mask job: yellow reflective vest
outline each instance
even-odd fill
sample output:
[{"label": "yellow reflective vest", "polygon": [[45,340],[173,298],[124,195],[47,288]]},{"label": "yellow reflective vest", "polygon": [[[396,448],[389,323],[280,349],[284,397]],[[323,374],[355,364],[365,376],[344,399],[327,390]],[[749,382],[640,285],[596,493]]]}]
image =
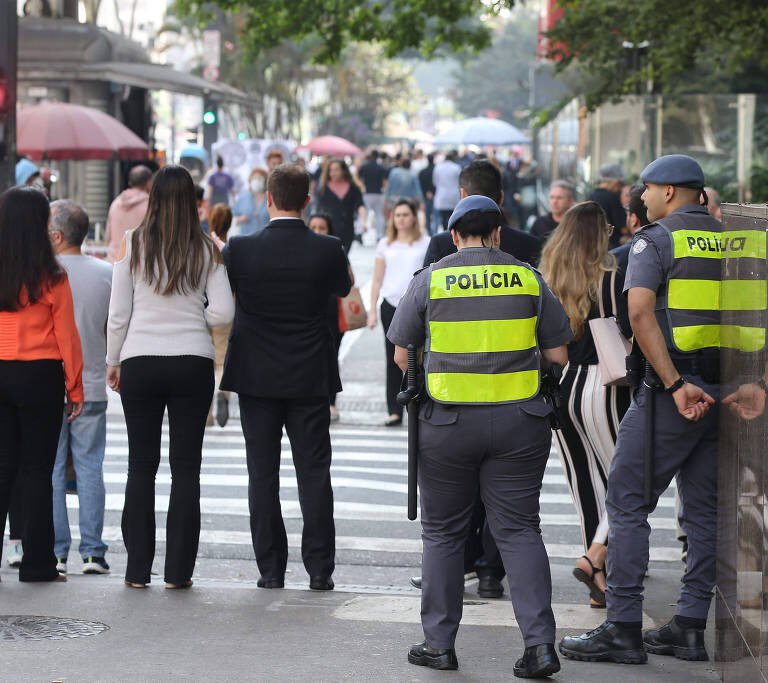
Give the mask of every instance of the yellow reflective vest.
[{"label": "yellow reflective vest", "polygon": [[425,369],[428,394],[436,402],[452,404],[503,404],[531,399],[538,393],[540,382],[540,357],[536,333],[540,310],[540,282],[533,269],[497,249],[463,250],[445,258],[430,267]]},{"label": "yellow reflective vest", "polygon": [[767,294],[765,277],[745,278],[740,274],[751,269],[739,269],[739,278],[723,278],[723,266],[726,259],[749,259],[755,262],[753,272],[765,275],[766,235],[763,230],[745,230],[723,231],[719,222],[708,216],[698,217],[695,225],[690,219],[681,224],[679,213],[674,215],[656,222],[669,230],[673,246],[673,261],[667,284],[666,308],[673,347],[680,352],[687,353],[716,348],[729,348],[747,352],[759,351],[765,347],[766,335],[764,316]]}]

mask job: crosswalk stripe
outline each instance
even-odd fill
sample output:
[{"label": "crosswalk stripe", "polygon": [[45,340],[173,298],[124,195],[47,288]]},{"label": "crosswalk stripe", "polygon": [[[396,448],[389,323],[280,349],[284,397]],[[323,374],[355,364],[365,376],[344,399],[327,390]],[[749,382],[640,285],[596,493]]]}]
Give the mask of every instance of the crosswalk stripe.
[{"label": "crosswalk stripe", "polygon": [[[353,466],[341,465],[334,461],[331,467],[331,472],[343,472],[373,475],[407,477],[407,468],[388,468]],[[201,473],[216,473],[210,471],[217,470],[234,470],[242,472],[246,470],[245,464],[231,463],[207,463],[204,456],[203,462],[201,466]],[[543,484],[552,485],[558,485],[567,486],[567,481],[565,477],[561,472],[557,474],[545,474],[543,478]],[[288,462],[282,464],[281,470],[288,473],[292,472],[292,465],[287,458]],[[121,469],[124,468],[124,464],[120,463]],[[110,471],[107,466],[106,471]]]},{"label": "crosswalk stripe", "polygon": [[[406,504],[397,505],[353,502],[334,500],[334,518],[338,520],[357,520],[406,522]],[[248,498],[200,497],[201,515],[213,515],[249,516]],[[540,515],[542,527],[555,526],[579,527],[579,521],[575,513],[568,514],[544,513]],[[282,516],[287,519],[302,519],[299,501],[281,500]],[[122,512],[125,496],[120,493],[106,493],[105,510],[111,512]],[[677,528],[675,518],[655,515],[649,519],[652,529],[669,530]],[[155,508],[157,512],[163,513],[167,512],[170,496],[163,494],[155,494]],[[79,504],[77,496],[67,496],[67,507],[71,510],[78,510]]]},{"label": "crosswalk stripe", "polygon": [[[411,539],[380,537],[336,536],[336,550],[343,550],[391,553],[422,553],[422,544],[420,539]],[[211,543],[219,545],[252,545],[251,535],[249,531],[240,531],[201,529],[199,542],[204,544]],[[568,544],[545,544],[548,557],[559,559],[572,559],[580,556],[583,552],[583,546]],[[680,560],[681,548],[677,547],[651,547],[650,552],[650,560],[667,562]],[[104,526],[102,538],[108,542],[122,541],[122,533],[119,526]],[[287,536],[289,548],[301,548],[301,534],[288,533]],[[156,531],[156,542],[165,542],[165,529],[158,527]],[[71,524],[70,529],[73,538],[79,539],[79,529]]]},{"label": "crosswalk stripe", "polygon": [[[397,429],[381,430],[346,428],[331,428],[329,432],[332,439],[340,437],[365,437],[379,441],[389,439],[407,442],[407,431]],[[208,428],[205,433],[205,439],[226,436],[238,436],[242,438],[243,432],[239,425],[235,427],[227,427],[223,428],[215,427]],[[107,433],[125,435],[125,421],[107,421]],[[162,427],[163,434],[167,436],[169,430],[167,422]],[[283,431],[283,439],[288,435]]]},{"label": "crosswalk stripe", "polygon": [[[332,486],[336,489],[350,488],[372,490],[403,494],[407,494],[407,484],[403,483],[360,478],[342,477],[336,477],[332,475]],[[220,487],[248,487],[248,474],[224,474],[202,473],[200,478],[201,486]],[[566,493],[561,494],[545,492],[540,495],[540,503],[545,504],[549,503],[558,504],[573,504],[570,494]],[[124,472],[104,472],[104,481],[108,484],[125,484],[128,475]],[[294,476],[280,476],[280,488],[297,488],[297,482]],[[159,472],[156,478],[156,483],[167,485],[171,483],[171,477],[170,473]],[[674,507],[674,497],[659,498],[658,507]]]},{"label": "crosswalk stripe", "polygon": [[[390,448],[393,446],[400,446],[401,444],[386,443],[382,440],[355,438],[337,438],[332,440],[332,445],[336,447],[349,447]],[[214,446],[222,444],[239,444],[245,451],[245,444],[244,437],[242,435],[220,435],[206,436],[204,440],[204,445],[210,446]],[[127,437],[124,432],[120,435],[116,434],[111,437],[107,434],[107,440],[108,444],[115,443],[128,443]],[[162,435],[161,440],[161,446],[168,446],[169,440],[168,435]],[[286,437],[281,438],[281,445],[286,445],[290,446],[290,440]]]}]

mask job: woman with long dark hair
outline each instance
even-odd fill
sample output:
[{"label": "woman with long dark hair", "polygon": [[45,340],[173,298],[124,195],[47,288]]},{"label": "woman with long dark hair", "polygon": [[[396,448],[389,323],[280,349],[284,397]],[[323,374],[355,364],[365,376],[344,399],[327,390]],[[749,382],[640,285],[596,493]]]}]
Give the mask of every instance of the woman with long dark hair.
[{"label": "woman with long dark hair", "polygon": [[324,165],[315,200],[315,211],[329,214],[334,225],[335,235],[341,239],[346,254],[349,250],[355,236],[354,222],[357,213],[363,226],[365,225],[366,213],[361,187],[353,176],[345,161],[339,158],[332,158]]},{"label": "woman with long dark hair", "polygon": [[129,462],[122,523],[123,538],[128,554],[125,582],[132,587],[144,587],[148,584],[155,551],[155,477],[159,466],[163,417],[167,407],[169,418],[169,457],[172,479],[166,526],[165,580],[167,589],[191,587],[200,531],[199,480],[204,429],[214,387],[214,348],[208,328],[232,322],[235,307],[225,268],[217,248],[202,231],[197,212],[194,183],[188,172],[180,166],[166,166],[158,172],[152,185],[146,216],[137,228],[127,233],[114,269],[107,338],[107,384],[121,394],[129,442]]},{"label": "woman with long dark hair", "polygon": [[564,215],[556,230],[550,236],[542,252],[541,269],[546,282],[560,300],[568,315],[575,338],[568,346],[569,361],[561,381],[563,404],[561,415],[562,428],[555,433],[568,484],[579,518],[586,552],[578,561],[573,575],[589,587],[592,607],[605,607],[605,559],[607,551],[608,523],[605,507],[607,477],[620,422],[629,406],[630,399],[628,387],[603,386],[595,345],[588,321],[600,317],[600,309],[613,312],[624,335],[631,338],[626,300],[623,295],[624,273],[618,269],[616,259],[608,250],[613,227],[609,225],[602,207],[592,200],[572,206]]},{"label": "woman with long dark hair", "polygon": [[14,187],[0,195],[0,539],[3,535],[12,489],[18,476],[20,491],[21,539],[24,551],[19,573],[20,581],[44,581],[67,580],[55,570],[52,477],[61,426],[62,404],[66,393],[69,421],[74,420],[82,411],[84,396],[82,381],[82,352],[75,321],[71,290],[66,274],[57,262],[48,236],[49,204],[45,195],[34,187]]}]

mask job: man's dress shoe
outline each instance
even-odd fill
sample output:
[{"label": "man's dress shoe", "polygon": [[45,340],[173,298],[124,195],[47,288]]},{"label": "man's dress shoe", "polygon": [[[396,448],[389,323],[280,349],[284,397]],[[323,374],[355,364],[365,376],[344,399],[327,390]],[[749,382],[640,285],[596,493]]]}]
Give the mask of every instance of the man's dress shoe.
[{"label": "man's dress shoe", "polygon": [[284,587],[284,578],[267,577],[261,576],[257,582],[257,586],[261,588],[274,589],[280,589]]},{"label": "man's dress shoe", "polygon": [[328,591],[334,589],[334,583],[331,577],[325,576],[318,576],[314,577],[311,577],[309,586],[311,590],[322,591]]}]

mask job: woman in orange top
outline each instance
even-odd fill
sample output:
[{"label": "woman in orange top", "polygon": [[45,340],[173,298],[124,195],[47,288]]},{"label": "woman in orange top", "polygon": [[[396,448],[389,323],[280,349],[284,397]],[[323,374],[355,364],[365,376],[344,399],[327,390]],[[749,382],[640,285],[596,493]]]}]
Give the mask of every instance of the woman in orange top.
[{"label": "woman in orange top", "polygon": [[52,503],[52,476],[61,425],[61,413],[66,387],[67,411],[71,422],[82,412],[83,400],[81,344],[75,323],[71,290],[65,273],[56,261],[48,235],[49,204],[45,194],[33,187],[14,187],[0,195],[0,539],[3,535],[10,496],[17,474],[20,479],[23,524],[22,543],[24,551],[19,573],[20,581],[44,581],[67,580],[56,571]]}]

